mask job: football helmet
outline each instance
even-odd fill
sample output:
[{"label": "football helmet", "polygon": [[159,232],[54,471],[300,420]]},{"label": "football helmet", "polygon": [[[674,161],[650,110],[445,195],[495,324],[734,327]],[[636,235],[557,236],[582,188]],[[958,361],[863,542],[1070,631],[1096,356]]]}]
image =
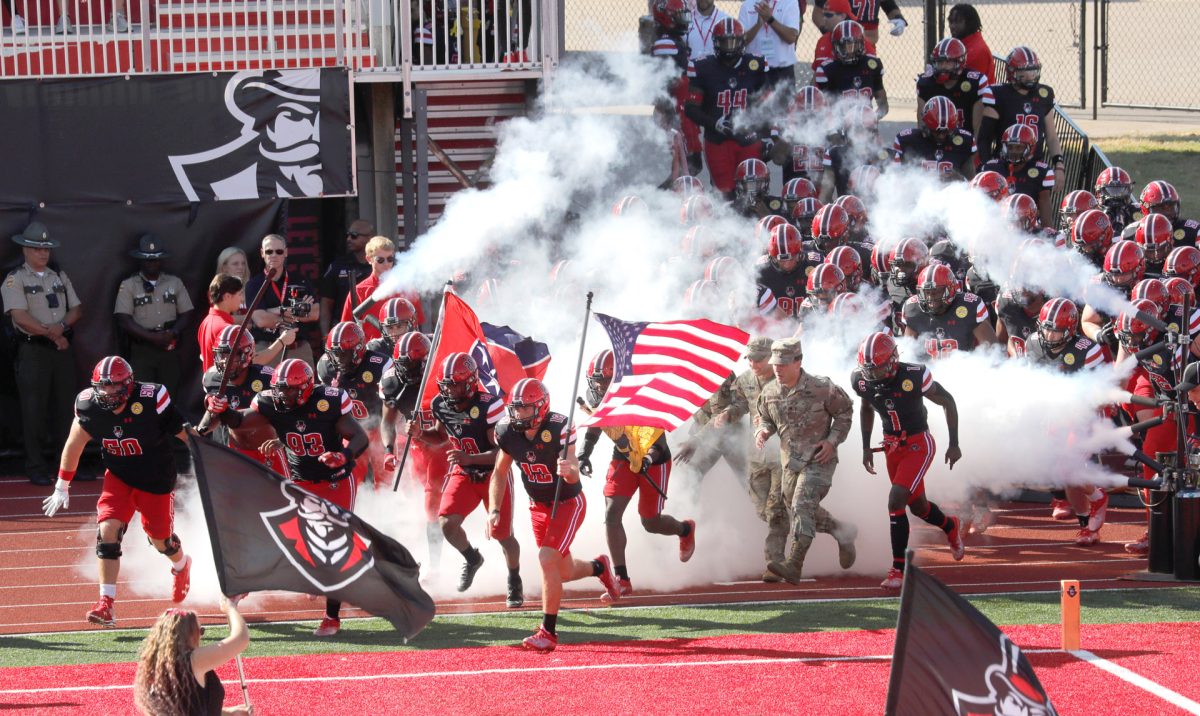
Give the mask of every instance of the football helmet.
[{"label": "football helmet", "polygon": [[615,360],[613,352],[609,349],[604,349],[593,356],[589,362],[586,374],[586,379],[588,387],[588,399],[593,406],[599,404],[607,391],[615,374]]},{"label": "football helmet", "polygon": [[1100,208],[1100,204],[1093,194],[1085,190],[1074,190],[1064,196],[1060,205],[1060,229],[1065,232],[1070,232],[1076,217],[1084,211]]},{"label": "football helmet", "polygon": [[735,169],[734,182],[735,197],[752,202],[768,193],[770,181],[770,174],[767,166],[760,158],[750,158],[742,161]]},{"label": "football helmet", "polygon": [[869,218],[865,203],[854,194],[846,194],[839,197],[834,203],[844,209],[849,219],[849,235],[853,235],[865,233]]},{"label": "football helmet", "polygon": [[470,355],[460,352],[448,354],[443,362],[437,384],[439,392],[445,400],[458,410],[464,407],[476,394],[479,377],[476,361]]},{"label": "football helmet", "polygon": [[1173,229],[1171,221],[1163,214],[1149,214],[1139,222],[1135,231],[1134,239],[1142,248],[1145,256],[1148,261],[1155,263],[1163,262],[1172,249],[1173,241],[1172,237]]},{"label": "football helmet", "polygon": [[426,361],[431,351],[431,342],[425,334],[411,330],[395,341],[393,352],[393,366],[397,377],[404,385],[417,385],[422,378]]},{"label": "football helmet", "polygon": [[819,88],[813,85],[807,85],[799,88],[793,98],[789,108],[789,113],[810,113],[814,114],[819,113],[824,110],[826,106],[826,102],[824,94]]},{"label": "football helmet", "polygon": [[656,28],[659,32],[685,36],[688,32],[691,22],[691,12],[683,0],[655,0],[652,4],[652,15]]},{"label": "football helmet", "polygon": [[1090,256],[1098,256],[1107,254],[1112,245],[1113,233],[1111,222],[1103,211],[1096,209],[1090,209],[1080,213],[1072,225],[1070,232],[1071,246],[1081,253]]},{"label": "football helmet", "polygon": [[846,64],[853,64],[860,60],[865,53],[865,34],[862,25],[853,20],[844,20],[836,25],[831,34],[831,40],[834,57],[840,62]]},{"label": "football helmet", "polygon": [[394,341],[400,336],[414,329],[416,320],[416,308],[407,298],[397,297],[386,300],[382,313],[382,326],[389,337]]},{"label": "football helmet", "polygon": [[734,65],[742,55],[745,47],[744,31],[740,22],[730,17],[726,17],[717,22],[716,27],[712,29],[713,47],[716,55],[721,62],[727,65]]},{"label": "football helmet", "polygon": [[1036,130],[1026,124],[1013,124],[1004,131],[1001,140],[1000,156],[1010,164],[1021,164],[1032,159],[1036,151],[1038,136]]},{"label": "football helmet", "polygon": [[271,379],[272,399],[277,410],[287,412],[295,409],[305,404],[311,396],[315,386],[315,378],[311,368],[304,360],[293,358],[283,360],[277,367]]},{"label": "football helmet", "polygon": [[684,293],[683,303],[690,318],[715,318],[714,314],[722,308],[722,294],[719,286],[714,281],[706,279],[698,279],[690,284]]},{"label": "football helmet", "polygon": [[899,359],[897,346],[893,338],[884,332],[874,332],[866,337],[860,345],[857,354],[857,364],[864,379],[869,382],[876,383],[889,380],[895,376],[898,368]]},{"label": "football helmet", "polygon": [[817,190],[813,182],[806,178],[800,177],[792,179],[785,183],[780,197],[789,212],[799,200],[806,198],[816,198],[818,194]]},{"label": "football helmet", "polygon": [[821,304],[826,306],[840,293],[845,292],[845,275],[835,264],[824,263],[815,267],[813,271],[808,274],[806,288],[807,294]]},{"label": "football helmet", "polygon": [[131,366],[122,356],[108,356],[99,361],[94,367],[91,378],[92,394],[92,402],[101,409],[111,411],[117,410],[126,403],[131,396],[135,385],[133,370]]},{"label": "football helmet", "polygon": [[1097,177],[1094,188],[1094,194],[1098,199],[1106,204],[1114,203],[1125,204],[1130,201],[1132,194],[1132,180],[1128,172],[1120,167],[1113,166],[1104,169]]},{"label": "football helmet", "polygon": [[823,206],[821,202],[815,198],[809,197],[800,200],[793,207],[791,211],[791,220],[793,225],[800,231],[801,235],[807,238],[811,238],[812,221]]},{"label": "football helmet", "polygon": [[828,312],[843,319],[853,316],[861,315],[865,310],[865,306],[859,296],[854,293],[846,292],[837,295],[829,304]]},{"label": "football helmet", "polygon": [[1034,51],[1024,46],[1020,46],[1011,50],[1006,59],[1006,76],[1010,84],[1021,89],[1030,90],[1035,89],[1040,80],[1041,66],[1040,60]]},{"label": "football helmet", "polygon": [[1037,325],[1037,330],[1043,346],[1048,350],[1056,353],[1068,344],[1077,334],[1079,319],[1079,313],[1075,304],[1067,298],[1056,297],[1045,302],[1040,310]]},{"label": "football helmet", "polygon": [[989,170],[980,172],[973,177],[970,183],[971,186],[982,191],[995,201],[999,202],[1009,196],[1009,188],[1006,180],[1001,174]]},{"label": "football helmet", "polygon": [[1194,287],[1185,279],[1178,277],[1169,277],[1164,280],[1164,284],[1168,292],[1168,300],[1171,305],[1182,305],[1186,302],[1193,307],[1196,304]]},{"label": "football helmet", "polygon": [[757,222],[755,230],[755,246],[761,246],[765,248],[769,243],[772,229],[780,225],[789,223],[783,216],[771,214],[762,218]]},{"label": "football helmet", "polygon": [[1144,277],[1145,267],[1144,256],[1141,247],[1132,241],[1123,240],[1115,243],[1111,246],[1105,255],[1103,273],[1103,279],[1109,285],[1120,290],[1130,290],[1135,283]]},{"label": "football helmet", "polygon": [[814,217],[811,223],[812,236],[818,250],[823,254],[830,252],[834,248],[845,244],[849,230],[850,222],[847,212],[841,207],[836,204],[827,204],[820,209]]},{"label": "football helmet", "polygon": [[366,340],[362,328],[356,323],[352,321],[344,321],[336,324],[331,330],[326,339],[326,352],[334,362],[340,372],[348,372],[357,367],[362,360],[366,349]]},{"label": "football helmet", "polygon": [[714,211],[712,201],[705,194],[696,194],[687,197],[682,204],[680,214],[681,225],[691,228],[713,217]]},{"label": "football helmet", "polygon": [[863,269],[861,256],[856,250],[848,246],[837,246],[825,256],[825,263],[837,266],[841,271],[845,279],[845,290],[851,292],[857,292],[863,278]]},{"label": "football helmet", "polygon": [[709,261],[705,268],[704,279],[714,282],[718,286],[727,286],[733,283],[742,269],[741,264],[731,256],[719,256]]},{"label": "football helmet", "polygon": [[768,250],[769,260],[776,269],[785,273],[789,273],[798,267],[803,252],[801,234],[797,228],[789,224],[783,224],[772,229]]},{"label": "football helmet", "polygon": [[1136,299],[1131,302],[1131,306],[1119,314],[1115,324],[1114,332],[1122,348],[1128,353],[1133,353],[1152,344],[1157,337],[1158,331],[1138,316],[1138,313],[1153,317],[1157,315],[1157,307],[1147,299]]},{"label": "football helmet", "polygon": [[1039,216],[1037,204],[1033,198],[1025,194],[1011,194],[1001,202],[1002,213],[1009,222],[1021,230],[1030,233],[1034,232],[1038,228]]},{"label": "football helmet", "polygon": [[685,232],[681,247],[682,254],[687,257],[700,258],[707,258],[717,251],[717,240],[714,231],[705,225],[698,225],[692,227]]},{"label": "football helmet", "polygon": [[948,37],[938,42],[930,55],[930,65],[932,69],[934,81],[940,84],[944,84],[961,76],[966,66],[967,51],[962,41],[956,38]]},{"label": "football helmet", "polygon": [[644,215],[648,213],[648,208],[644,201],[639,197],[635,195],[626,195],[619,199],[613,204],[612,211],[613,216],[619,217]]},{"label": "football helmet", "polygon": [[929,264],[929,253],[928,248],[922,240],[914,238],[907,238],[901,240],[892,250],[889,258],[890,272],[893,281],[900,286],[913,285],[920,272]]},{"label": "football helmet", "polygon": [[1163,275],[1167,277],[1177,277],[1182,278],[1195,287],[1200,279],[1200,250],[1192,246],[1178,246],[1169,253],[1163,268]]},{"label": "football helmet", "polygon": [[959,284],[950,267],[941,263],[933,263],[922,269],[917,279],[916,287],[919,305],[922,311],[928,314],[939,315],[946,311],[959,293]]},{"label": "football helmet", "polygon": [[861,197],[867,196],[868,197],[873,193],[875,185],[880,175],[880,169],[873,165],[865,164],[857,167],[851,171],[848,181],[848,187],[851,193]]},{"label": "football helmet", "polygon": [[884,277],[890,274],[891,266],[891,254],[896,242],[889,240],[884,240],[877,243],[872,247],[871,258],[872,280],[877,284],[882,286]]},{"label": "football helmet", "polygon": [[1180,207],[1180,197],[1174,186],[1166,181],[1159,180],[1150,182],[1142,191],[1140,196],[1141,208],[1144,215],[1157,214],[1162,214],[1172,221],[1178,218]]},{"label": "football helmet", "polygon": [[958,120],[957,109],[951,100],[943,96],[934,96],[924,104],[922,111],[922,133],[939,145],[947,143],[958,128]]},{"label": "football helmet", "polygon": [[1135,284],[1130,295],[1131,300],[1140,299],[1145,299],[1155,304],[1157,311],[1156,316],[1160,318],[1165,314],[1170,305],[1170,295],[1166,286],[1161,280],[1154,278],[1144,278]]},{"label": "football helmet", "polygon": [[688,175],[684,175],[675,179],[672,184],[672,188],[675,193],[680,195],[684,198],[705,193],[705,188],[703,182],[694,176]]},{"label": "football helmet", "polygon": [[249,331],[235,325],[229,325],[222,329],[212,350],[213,363],[219,372],[227,372],[231,375],[239,375],[252,364],[255,346],[254,341]]},{"label": "football helmet", "polygon": [[521,431],[527,431],[535,429],[543,423],[549,413],[549,393],[542,381],[535,378],[523,378],[512,387],[506,408],[512,428]]}]

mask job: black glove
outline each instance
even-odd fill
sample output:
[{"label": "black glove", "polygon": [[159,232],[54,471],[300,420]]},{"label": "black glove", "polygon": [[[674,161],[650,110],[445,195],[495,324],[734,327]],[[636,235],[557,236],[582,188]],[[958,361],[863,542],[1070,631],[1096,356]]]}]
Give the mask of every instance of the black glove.
[{"label": "black glove", "polygon": [[579,472],[584,475],[591,477],[593,468],[590,459],[590,455],[582,453],[577,456],[577,458],[579,465]]},{"label": "black glove", "polygon": [[1104,325],[1096,334],[1097,343],[1110,347],[1110,348],[1114,346],[1116,342],[1115,330],[1113,325],[1111,322]]}]

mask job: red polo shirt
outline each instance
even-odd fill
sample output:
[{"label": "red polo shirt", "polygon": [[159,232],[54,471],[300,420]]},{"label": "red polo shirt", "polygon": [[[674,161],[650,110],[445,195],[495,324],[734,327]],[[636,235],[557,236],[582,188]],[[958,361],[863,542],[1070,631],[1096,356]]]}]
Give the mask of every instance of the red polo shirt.
[{"label": "red polo shirt", "polygon": [[[353,294],[347,296],[340,319],[342,321],[353,321],[352,307],[361,303],[375,292],[379,284],[378,278],[373,273],[355,286]],[[370,308],[366,315],[374,316],[381,324],[384,305],[388,299],[398,297],[407,298],[414,306],[416,313],[416,320],[418,327],[424,324],[424,317],[421,301],[417,294],[412,292],[400,292],[380,299]],[[381,336],[380,332],[369,323],[364,321],[362,325],[365,334],[368,341]]]},{"label": "red polo shirt", "polygon": [[980,31],[976,32],[961,39],[967,49],[966,69],[980,72],[987,77],[989,84],[996,83],[994,58]]},{"label": "red polo shirt", "polygon": [[213,364],[212,349],[216,343],[222,330],[228,325],[236,325],[233,320],[231,314],[214,307],[210,307],[209,312],[200,324],[198,331],[198,342],[203,371],[207,371]]}]

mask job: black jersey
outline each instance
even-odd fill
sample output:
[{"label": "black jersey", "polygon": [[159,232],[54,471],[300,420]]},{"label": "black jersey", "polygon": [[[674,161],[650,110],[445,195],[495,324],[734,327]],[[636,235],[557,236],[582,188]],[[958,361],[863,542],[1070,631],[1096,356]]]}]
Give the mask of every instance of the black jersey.
[{"label": "black jersey", "polygon": [[1138,363],[1147,375],[1156,397],[1166,397],[1174,395],[1175,377],[1180,361],[1181,355],[1176,347],[1164,345],[1149,355],[1139,359]]},{"label": "black jersey", "polygon": [[338,371],[336,362],[332,360],[329,354],[325,354],[318,360],[316,372],[318,380],[321,384],[344,390],[348,393],[351,400],[353,416],[360,421],[368,421],[377,424],[381,412],[382,404],[378,386],[383,377],[392,372],[392,359],[385,354],[367,350],[356,368],[344,374]]},{"label": "black jersey", "polygon": [[[384,404],[399,411],[407,419],[411,419],[416,411],[416,405],[419,392],[419,382],[405,383],[400,379],[395,370],[388,370],[379,384],[379,395]],[[419,410],[417,417],[419,429],[426,432],[431,432],[437,429],[437,424],[430,409]]]},{"label": "black jersey", "polygon": [[390,337],[386,334],[379,337],[374,338],[368,341],[366,345],[366,350],[376,352],[391,357],[394,352],[394,343]]},{"label": "black jersey", "polygon": [[1040,335],[1034,331],[1025,341],[1025,354],[1028,360],[1037,364],[1054,365],[1063,372],[1072,373],[1086,367],[1089,368],[1097,366],[1104,362],[1104,354],[1100,346],[1085,336],[1079,335],[1056,354],[1049,353],[1044,346]]},{"label": "black jersey", "polygon": [[[436,421],[444,427],[452,447],[470,455],[474,455],[494,450],[496,446],[488,432],[504,417],[504,405],[502,400],[484,391],[478,391],[462,412],[456,411],[440,394],[434,397],[431,404],[431,411]],[[476,481],[485,481],[491,473],[492,465],[461,466]]]},{"label": "black jersey", "polygon": [[350,459],[340,468],[329,468],[317,459],[326,452],[336,452],[343,449],[343,438],[336,426],[342,415],[352,414],[352,402],[348,393],[341,389],[317,384],[308,399],[293,410],[281,411],[277,408],[272,394],[262,393],[255,397],[252,408],[267,419],[284,445],[287,457],[290,477],[294,480],[317,482],[339,480],[350,476],[354,465],[354,460]]},{"label": "black jersey", "polygon": [[903,130],[896,135],[893,146],[894,162],[902,164],[918,166],[943,178],[947,178],[960,172],[962,167],[973,158],[977,150],[974,136],[970,131],[963,129],[956,130],[945,144],[937,143],[920,129],[911,128]]},{"label": "black jersey", "polygon": [[759,260],[757,267],[758,271],[757,284],[770,291],[776,300],[778,311],[790,317],[797,317],[801,301],[806,295],[807,275],[823,262],[821,254],[814,251],[805,251],[795,270],[786,273],[778,269],[765,257]]},{"label": "black jersey", "polygon": [[1102,204],[1101,208],[1108,217],[1115,235],[1122,236],[1125,228],[1136,221],[1139,214],[1137,207],[1130,201],[1107,201]]},{"label": "black jersey", "polygon": [[[275,370],[269,366],[251,364],[247,370],[247,374],[244,380],[240,385],[236,385],[231,381],[227,383],[223,394],[228,400],[230,409],[239,410],[249,408],[257,394],[270,387],[271,381]],[[202,386],[206,395],[217,395],[222,379],[223,373],[214,366],[206,370],[202,378]]]},{"label": "black jersey", "polygon": [[955,350],[970,351],[977,347],[974,331],[977,326],[988,321],[989,313],[985,303],[973,293],[965,292],[958,294],[943,313],[934,315],[921,310],[918,296],[911,296],[904,305],[903,311],[906,326],[916,332],[927,354],[932,358],[944,357]]},{"label": "black jersey", "polygon": [[651,47],[651,55],[672,63],[677,71],[677,77],[686,76],[689,70],[690,60],[690,53],[686,36],[665,33],[658,36]]},{"label": "black jersey", "polygon": [[825,162],[826,170],[832,172],[837,195],[841,196],[850,193],[849,180],[851,173],[860,166],[865,165],[876,166],[882,170],[892,163],[892,153],[888,148],[881,145],[877,145],[869,147],[854,147],[848,144],[831,146],[827,149]]},{"label": "black jersey", "polygon": [[851,373],[851,384],[855,393],[874,409],[881,419],[884,435],[900,437],[913,436],[928,430],[927,412],[924,402],[924,396],[933,386],[932,372],[925,366],[899,361],[896,373],[890,380],[868,383],[858,368]]},{"label": "black jersey", "polygon": [[1010,163],[1000,158],[994,158],[983,164],[981,171],[993,171],[998,173],[1006,179],[1010,194],[1016,193],[1025,194],[1036,200],[1041,191],[1052,191],[1054,187],[1054,174],[1052,170],[1046,163],[1039,161],[1029,161],[1019,166]]},{"label": "black jersey", "polygon": [[821,177],[826,165],[826,147],[818,145],[806,145],[802,143],[791,144],[791,152],[789,160],[784,163],[782,169],[782,179],[785,184],[793,178],[806,178],[813,182],[815,186],[819,187],[821,183]]},{"label": "black jersey", "polygon": [[93,402],[93,391],[90,387],[79,393],[75,401],[75,419],[90,437],[100,441],[102,461],[106,469],[130,486],[154,494],[168,494],[175,488],[176,470],[171,441],[183,428],[183,418],[174,405],[165,387],[158,384],[136,382],[131,395],[120,413],[102,409]]},{"label": "black jersey", "polygon": [[700,94],[699,106],[689,105],[688,116],[705,128],[705,140],[717,144],[733,141],[732,137],[715,130],[714,124],[722,118],[729,118],[732,125],[736,123],[736,115],[746,111],[755,95],[766,87],[767,62],[762,58],[744,53],[733,67],[723,64],[715,55],[695,61],[695,76],[690,79],[689,85],[694,94]]},{"label": "black jersey", "polygon": [[988,305],[993,305],[998,298],[1000,290],[999,285],[986,274],[973,265],[967,269],[962,281],[965,289],[977,295]]},{"label": "black jersey", "polygon": [[883,64],[876,55],[865,54],[854,63],[844,63],[836,59],[828,59],[821,63],[815,71],[813,83],[832,99],[836,98],[857,97],[871,102],[884,88],[883,81]]},{"label": "black jersey", "polygon": [[[1055,96],[1052,88],[1040,84],[1025,94],[1008,84],[997,84],[990,87],[990,92],[982,98],[984,104],[993,108],[999,116],[995,146],[999,146],[999,135],[1014,124],[1024,124],[1036,130],[1038,139],[1033,158],[1039,160],[1043,158],[1045,150],[1046,123],[1052,120],[1050,116],[1053,110]],[[988,148],[984,152],[993,157],[995,153]]]},{"label": "black jersey", "polygon": [[1007,334],[1011,337],[1018,338],[1027,343],[1031,336],[1036,334],[1037,329],[1038,313],[1030,315],[1019,301],[1012,289],[1007,288],[999,293],[995,303],[998,320],[1003,323]]},{"label": "black jersey", "polygon": [[971,127],[973,122],[972,110],[977,102],[986,102],[984,98],[991,98],[991,90],[986,76],[976,71],[967,70],[958,78],[953,80],[948,86],[937,82],[934,77],[935,72],[931,66],[927,66],[925,73],[918,77],[916,84],[919,106],[936,96],[946,96],[956,107],[959,127]]},{"label": "black jersey", "polygon": [[[507,419],[500,422],[496,429],[496,438],[499,448],[512,457],[519,467],[524,488],[532,501],[544,504],[552,504],[555,496],[556,482],[562,479],[558,475],[557,461],[562,456],[564,446],[572,446],[575,442],[574,431],[570,430],[566,415],[550,412],[530,440],[523,431],[513,430],[511,424]],[[571,483],[563,481],[558,494],[560,502],[574,498],[583,490],[580,482]]]},{"label": "black jersey", "polygon": [[[1200,231],[1200,222],[1191,219],[1177,218],[1172,221],[1172,248],[1183,246],[1197,246],[1197,236]],[[1142,219],[1138,220],[1124,227],[1119,237],[1124,240],[1135,240],[1136,232],[1140,225]]]}]

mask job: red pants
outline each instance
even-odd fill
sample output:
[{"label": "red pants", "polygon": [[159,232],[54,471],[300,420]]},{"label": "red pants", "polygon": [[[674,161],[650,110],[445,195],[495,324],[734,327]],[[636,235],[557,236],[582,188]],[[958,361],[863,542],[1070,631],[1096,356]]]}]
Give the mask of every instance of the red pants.
[{"label": "red pants", "polygon": [[297,480],[295,484],[313,494],[348,511],[352,511],[357,491],[357,482],[351,478],[330,482],[326,481],[316,482]]},{"label": "red pants", "polygon": [[640,475],[632,471],[626,459],[615,459],[610,464],[603,493],[607,497],[632,497],[635,492],[639,492],[638,505],[639,515],[643,518],[652,518],[661,514],[664,506],[664,497],[647,482],[653,481],[665,495],[667,490],[671,468],[671,461],[649,467],[645,475]]},{"label": "red pants", "polygon": [[376,487],[383,485],[390,485],[392,476],[383,469],[384,452],[377,427],[367,431],[369,441],[367,450],[356,459],[352,474],[356,482],[361,486],[365,481],[369,467]]},{"label": "red pants", "polygon": [[153,494],[130,486],[114,474],[106,470],[103,478],[102,491],[97,504],[97,523],[112,519],[128,524],[132,519],[135,511],[141,514],[141,524],[147,536],[163,541],[171,537],[173,530],[173,493]]},{"label": "red pants", "polygon": [[428,522],[436,522],[443,493],[443,488],[449,468],[445,450],[431,447],[419,441],[414,441],[410,450],[410,460],[409,474],[423,489],[425,514]]},{"label": "red pants", "polygon": [[753,158],[761,158],[762,152],[761,141],[744,147],[731,140],[718,144],[706,140],[704,144],[704,156],[710,175],[712,185],[723,193],[731,193],[734,188],[734,177],[737,166],[746,159]]},{"label": "red pants", "polygon": [[550,518],[552,505],[530,501],[531,520],[536,543],[538,547],[549,547],[556,550],[564,557],[570,556],[570,547],[586,514],[586,499],[582,492],[575,497],[559,503],[554,519]]},{"label": "red pants", "polygon": [[[1174,453],[1177,446],[1177,426],[1175,420],[1170,421],[1148,429],[1144,435],[1142,451],[1154,459],[1159,452],[1167,452]],[[1144,479],[1152,479],[1158,474],[1143,464],[1142,469]],[[1162,415],[1162,408],[1154,409],[1154,417]]]},{"label": "red pants", "polygon": [[286,458],[284,452],[281,450],[270,456],[264,456],[258,449],[250,450],[234,447],[230,448],[264,465],[273,471],[283,476],[288,476],[288,471]]},{"label": "red pants", "polygon": [[[488,502],[488,492],[489,480],[473,481],[467,473],[456,465],[446,477],[438,513],[439,516],[461,515],[465,517],[481,504],[490,509]],[[499,541],[512,535],[512,497],[513,489],[511,472],[510,472],[502,501],[499,507],[501,515],[500,524],[491,530],[491,536]]]},{"label": "red pants", "polygon": [[886,452],[886,465],[890,481],[894,485],[902,486],[910,492],[910,502],[924,495],[925,488],[924,477],[931,465],[936,451],[936,445],[930,433],[926,431],[919,434],[907,437],[904,443]]}]

